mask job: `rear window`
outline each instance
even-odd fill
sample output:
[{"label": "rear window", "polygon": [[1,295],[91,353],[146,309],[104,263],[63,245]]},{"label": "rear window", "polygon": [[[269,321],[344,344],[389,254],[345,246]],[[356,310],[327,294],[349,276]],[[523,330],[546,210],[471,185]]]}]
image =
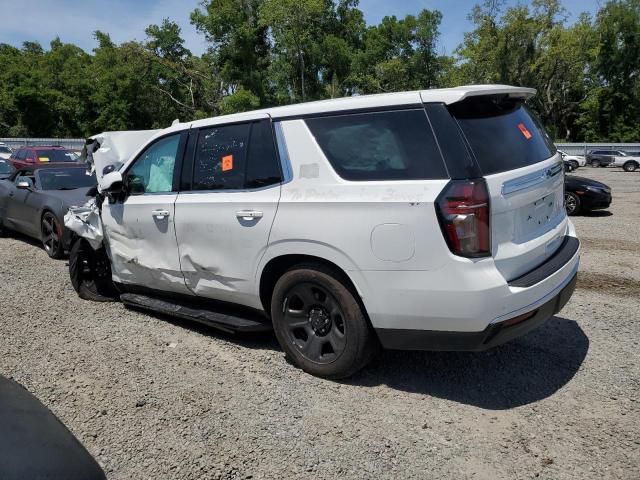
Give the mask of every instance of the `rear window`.
[{"label": "rear window", "polygon": [[67,150],[53,149],[39,149],[35,151],[40,162],[48,163],[47,162],[53,163],[56,162],[73,162],[77,161],[77,156],[72,152]]},{"label": "rear window", "polygon": [[448,178],[446,170],[424,110],[405,110],[336,116],[307,119],[306,123],[332,166],[342,178],[353,181],[408,180],[441,179]]},{"label": "rear window", "polygon": [[449,106],[449,110],[457,120],[468,141],[482,171],[486,175],[498,173],[532,165],[549,158],[555,154],[556,149],[552,141],[536,117],[521,103],[498,97],[474,97]]},{"label": "rear window", "polygon": [[72,168],[60,169],[56,168],[54,169],[38,170],[39,183],[42,190],[69,190],[95,186],[96,182],[96,175],[88,175],[86,170],[82,168]]}]

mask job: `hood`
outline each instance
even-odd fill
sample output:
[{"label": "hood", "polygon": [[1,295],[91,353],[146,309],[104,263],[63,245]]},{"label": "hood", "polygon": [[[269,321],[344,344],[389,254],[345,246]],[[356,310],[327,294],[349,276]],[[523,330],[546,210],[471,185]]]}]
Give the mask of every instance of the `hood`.
[{"label": "hood", "polygon": [[571,175],[566,175],[565,181],[568,185],[583,186],[590,186],[600,188],[610,188],[606,184],[587,178],[579,176]]},{"label": "hood", "polygon": [[11,156],[11,154],[9,153],[0,153],[0,159],[8,160]]},{"label": "hood", "polygon": [[93,187],[86,187],[72,190],[50,190],[41,192],[50,197],[56,198],[62,201],[63,204],[67,207],[84,205],[88,199],[88,192]]},{"label": "hood", "polygon": [[103,173],[106,167],[111,166],[110,172],[118,169],[124,164],[150,139],[161,130],[143,130],[141,131],[132,131],[104,132],[88,138],[81,154],[80,161],[86,162],[90,171],[96,173],[99,188],[101,191],[101,182],[103,178]]}]

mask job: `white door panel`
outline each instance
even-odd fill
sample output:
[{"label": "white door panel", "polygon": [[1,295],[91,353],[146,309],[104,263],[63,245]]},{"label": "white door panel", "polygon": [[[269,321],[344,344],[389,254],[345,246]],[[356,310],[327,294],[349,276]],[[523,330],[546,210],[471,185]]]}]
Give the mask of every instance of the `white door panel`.
[{"label": "white door panel", "polygon": [[179,261],[174,222],[174,205],[177,193],[129,196],[124,203],[117,203],[109,205],[108,200],[104,202],[102,217],[105,235],[108,239],[114,280],[122,283],[138,285],[153,289],[186,294],[190,293],[185,284]]},{"label": "white door panel", "polygon": [[186,283],[190,290],[198,296],[246,304],[257,307],[257,287],[255,277],[258,264],[266,248],[280,197],[280,184],[263,190],[230,192],[180,193],[175,205],[176,231],[179,247],[180,261]]}]

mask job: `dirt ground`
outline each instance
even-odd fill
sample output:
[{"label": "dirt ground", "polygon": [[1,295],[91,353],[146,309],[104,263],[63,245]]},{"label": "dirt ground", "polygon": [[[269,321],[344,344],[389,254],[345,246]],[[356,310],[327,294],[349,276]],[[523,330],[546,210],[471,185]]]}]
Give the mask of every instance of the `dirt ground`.
[{"label": "dirt ground", "polygon": [[575,173],[601,180],[613,187],[614,202],[610,210],[573,218],[583,245],[582,264],[577,291],[560,315],[525,337],[485,353],[384,352],[370,367],[349,381],[339,383],[312,378],[287,363],[272,335],[234,337],[194,325],[127,310],[120,304],[98,304],[79,300],[69,283],[66,261],[51,261],[37,244],[18,236],[0,239],[0,374],[15,379],[42,400],[77,436],[113,479],[306,478],[563,479],[640,478],[640,173],[586,167]]}]

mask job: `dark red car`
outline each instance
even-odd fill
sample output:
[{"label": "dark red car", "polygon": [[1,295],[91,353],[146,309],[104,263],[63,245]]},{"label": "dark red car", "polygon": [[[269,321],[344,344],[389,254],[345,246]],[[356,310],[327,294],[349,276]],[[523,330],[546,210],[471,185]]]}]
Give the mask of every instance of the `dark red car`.
[{"label": "dark red car", "polygon": [[21,169],[42,164],[57,163],[76,163],[79,155],[68,149],[60,146],[25,146],[14,151],[9,160],[15,169]]}]

